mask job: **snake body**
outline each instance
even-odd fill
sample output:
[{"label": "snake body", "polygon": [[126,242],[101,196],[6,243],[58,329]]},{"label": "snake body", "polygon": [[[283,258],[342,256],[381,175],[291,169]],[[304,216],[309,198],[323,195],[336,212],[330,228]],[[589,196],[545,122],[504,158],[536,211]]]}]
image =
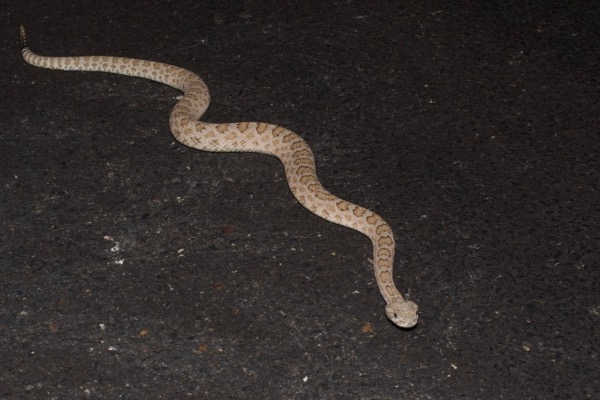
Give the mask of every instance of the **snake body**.
[{"label": "snake body", "polygon": [[323,187],[317,177],[314,157],[309,146],[300,136],[285,128],[271,124],[258,122],[246,122],[214,124],[198,121],[208,108],[210,99],[208,88],[200,77],[186,69],[158,62],[127,58],[106,56],[52,57],[36,55],[28,47],[24,27],[20,28],[20,36],[24,61],[34,66],[50,69],[88,71],[99,71],[148,79],[168,85],[184,93],[173,109],[170,116],[170,128],[175,138],[184,145],[203,151],[220,152],[259,152],[277,157],[283,165],[290,190],[299,203],[315,214],[331,222],[345,226],[360,232],[369,237],[373,245],[373,266],[378,287],[386,302],[386,315],[397,327],[412,328],[417,322],[417,305],[403,298],[395,286],[392,273],[395,249],[395,244],[392,229],[380,216],[371,211],[335,196]]}]

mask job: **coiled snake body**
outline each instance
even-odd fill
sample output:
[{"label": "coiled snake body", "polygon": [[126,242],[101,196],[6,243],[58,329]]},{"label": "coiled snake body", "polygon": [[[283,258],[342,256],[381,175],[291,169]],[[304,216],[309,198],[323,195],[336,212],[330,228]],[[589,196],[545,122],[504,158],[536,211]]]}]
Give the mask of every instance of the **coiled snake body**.
[{"label": "coiled snake body", "polygon": [[51,69],[89,71],[100,71],[149,79],[168,85],[183,92],[183,96],[175,105],[170,115],[170,128],[175,138],[184,145],[203,151],[224,152],[257,152],[275,156],[282,162],[290,190],[298,201],[311,212],[327,220],[361,232],[371,239],[373,246],[373,267],[378,287],[386,302],[386,316],[399,327],[409,328],[417,324],[417,305],[403,298],[395,287],[392,274],[395,246],[392,229],[380,216],[364,208],[334,196],[323,187],[317,178],[314,157],[308,144],[296,134],[285,128],[270,124],[257,122],[246,122],[215,124],[198,121],[208,107],[210,97],[207,87],[201,78],[188,70],[163,63],[127,58],[104,56],[48,57],[35,54],[28,49],[25,32],[21,26],[20,33],[23,58],[27,63],[39,67]]}]

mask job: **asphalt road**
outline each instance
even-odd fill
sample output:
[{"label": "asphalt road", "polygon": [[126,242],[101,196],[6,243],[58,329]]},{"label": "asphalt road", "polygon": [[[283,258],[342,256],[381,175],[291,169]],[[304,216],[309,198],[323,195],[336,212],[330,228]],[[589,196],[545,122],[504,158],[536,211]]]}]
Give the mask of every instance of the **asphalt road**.
[{"label": "asphalt road", "polygon": [[[316,1],[70,2],[25,0],[0,4],[0,88],[0,370],[0,398],[13,399],[244,399],[583,399],[600,397],[598,378],[600,183],[599,6],[591,2],[524,2]],[[212,103],[204,119],[212,122],[265,121],[288,127],[304,137],[315,153],[322,182],[333,193],[378,212],[393,227],[399,247],[394,274],[399,291],[420,305],[420,322],[413,330],[401,330],[388,322],[370,265],[371,247],[366,237],[313,216],[291,197],[279,161],[265,155],[204,153],[181,146],[170,134],[167,120],[179,92],[149,81],[107,74],[42,70],[23,63],[18,42],[18,25],[26,25],[32,50],[47,55],[112,55],[157,60],[187,68],[201,75],[211,90]]]}]

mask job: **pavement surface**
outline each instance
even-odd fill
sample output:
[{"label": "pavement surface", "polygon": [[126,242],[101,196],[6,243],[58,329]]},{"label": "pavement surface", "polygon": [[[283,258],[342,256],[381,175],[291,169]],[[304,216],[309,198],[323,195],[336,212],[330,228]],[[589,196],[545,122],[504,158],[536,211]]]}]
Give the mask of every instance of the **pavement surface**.
[{"label": "pavement surface", "polygon": [[[1,1],[0,136],[0,399],[517,399],[600,399],[598,374],[600,309],[600,164],[600,12],[598,3],[527,1],[297,1],[20,1]],[[43,55],[115,55],[169,62],[200,74],[211,90],[212,103],[204,119],[211,122],[266,121],[297,131],[314,149],[322,182],[335,194],[378,212],[392,225],[399,245],[394,277],[401,292],[420,305],[420,322],[413,330],[398,329],[387,320],[370,265],[370,244],[366,236],[315,217],[293,200],[278,161],[266,155],[203,153],[180,145],[169,133],[168,117],[179,93],[171,88],[145,80],[100,73],[52,71],[31,67],[20,58],[18,25],[26,25],[31,49]]]}]

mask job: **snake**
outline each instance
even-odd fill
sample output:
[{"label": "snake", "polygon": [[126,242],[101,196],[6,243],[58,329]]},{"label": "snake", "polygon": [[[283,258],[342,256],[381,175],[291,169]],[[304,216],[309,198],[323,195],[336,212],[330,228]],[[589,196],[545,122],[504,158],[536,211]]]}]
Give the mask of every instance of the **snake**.
[{"label": "snake", "polygon": [[29,49],[25,29],[20,26],[20,42],[24,61],[30,65],[42,68],[70,71],[97,71],[147,79],[167,85],[183,93],[171,111],[169,121],[170,130],[177,141],[188,147],[209,152],[255,152],[277,157],[283,166],[289,188],[296,200],[309,211],[326,220],[355,230],[367,236],[372,242],[373,252],[372,262],[377,285],[386,303],[385,312],[389,320],[400,328],[411,328],[416,325],[418,318],[418,307],[414,302],[404,299],[395,286],[393,275],[395,248],[394,234],[390,226],[382,217],[363,207],[337,197],[324,188],[317,177],[315,160],[311,149],[304,139],[289,129],[273,124],[258,122],[212,123],[199,121],[209,106],[210,96],[207,86],[199,76],[189,70],[165,63],[138,59],[108,56],[77,56],[55,57],[38,55]]}]

